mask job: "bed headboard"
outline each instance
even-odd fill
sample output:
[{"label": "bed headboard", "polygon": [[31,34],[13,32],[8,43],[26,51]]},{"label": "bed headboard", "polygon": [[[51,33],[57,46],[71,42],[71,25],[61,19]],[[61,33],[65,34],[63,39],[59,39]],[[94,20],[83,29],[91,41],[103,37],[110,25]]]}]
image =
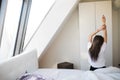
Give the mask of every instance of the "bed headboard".
[{"label": "bed headboard", "polygon": [[33,51],[25,52],[24,52],[21,54],[11,58],[1,63],[0,64],[0,80],[15,80],[26,72],[30,72],[34,71],[38,69],[38,65],[37,52],[36,50],[31,50]]}]

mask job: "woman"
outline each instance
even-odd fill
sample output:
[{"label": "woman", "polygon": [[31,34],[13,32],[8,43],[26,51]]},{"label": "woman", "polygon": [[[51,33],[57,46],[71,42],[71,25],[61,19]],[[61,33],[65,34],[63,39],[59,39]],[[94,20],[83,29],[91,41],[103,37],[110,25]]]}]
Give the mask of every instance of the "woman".
[{"label": "woman", "polygon": [[[105,61],[104,54],[107,42],[107,34],[106,23],[106,19],[104,15],[102,17],[102,21],[103,25],[100,27],[94,32],[89,35],[89,40],[88,38],[89,43],[88,41],[88,47],[89,59],[88,59],[91,66],[90,65],[90,70],[93,70],[91,71],[101,68],[105,68]],[[103,32],[103,36],[99,35],[95,35],[99,32],[102,31]],[[93,38],[94,36],[94,40]]]}]

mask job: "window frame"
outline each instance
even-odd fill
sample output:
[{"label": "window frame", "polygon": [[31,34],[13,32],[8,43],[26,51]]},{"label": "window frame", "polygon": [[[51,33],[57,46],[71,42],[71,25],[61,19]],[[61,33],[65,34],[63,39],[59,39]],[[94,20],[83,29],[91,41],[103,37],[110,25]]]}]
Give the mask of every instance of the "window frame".
[{"label": "window frame", "polygon": [[19,23],[17,33],[15,44],[14,49],[13,56],[20,54],[23,50],[24,43],[26,31],[27,29],[27,25],[29,17],[30,10],[31,6],[32,0],[23,0],[22,8],[21,11]]},{"label": "window frame", "polygon": [[5,17],[6,13],[8,0],[1,0],[0,11],[0,48],[1,46],[2,38],[4,26]]}]

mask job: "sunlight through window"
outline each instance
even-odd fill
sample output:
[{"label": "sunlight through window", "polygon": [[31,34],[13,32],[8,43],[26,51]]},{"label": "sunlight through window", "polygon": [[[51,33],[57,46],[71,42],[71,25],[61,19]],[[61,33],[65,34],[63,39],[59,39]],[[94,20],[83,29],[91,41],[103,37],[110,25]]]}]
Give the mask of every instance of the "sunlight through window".
[{"label": "sunlight through window", "polygon": [[1,54],[3,58],[9,57],[13,54],[14,46],[16,38],[17,31],[20,17],[21,10],[22,6],[22,2],[24,1],[21,0],[8,0],[7,8],[6,13],[4,24],[3,37],[2,38],[1,49],[1,53],[5,53],[3,54]]}]

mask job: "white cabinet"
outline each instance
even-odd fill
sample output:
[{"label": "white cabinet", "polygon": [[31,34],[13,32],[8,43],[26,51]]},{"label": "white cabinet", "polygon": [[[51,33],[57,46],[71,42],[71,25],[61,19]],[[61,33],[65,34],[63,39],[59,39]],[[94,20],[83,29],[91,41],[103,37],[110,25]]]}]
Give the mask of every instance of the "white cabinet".
[{"label": "white cabinet", "polygon": [[[105,15],[106,17],[107,22],[105,23],[107,24],[108,36],[107,49],[105,53],[106,53],[106,64],[107,66],[111,66],[112,64],[112,5],[111,1],[100,1],[98,2],[91,2],[79,3],[79,21],[80,37],[80,63],[81,69],[86,70],[90,69],[89,68],[88,57],[87,45],[88,41],[88,35],[92,32],[96,30],[96,28],[102,25],[101,19],[102,15]],[[100,32],[99,34],[101,34]]]}]

